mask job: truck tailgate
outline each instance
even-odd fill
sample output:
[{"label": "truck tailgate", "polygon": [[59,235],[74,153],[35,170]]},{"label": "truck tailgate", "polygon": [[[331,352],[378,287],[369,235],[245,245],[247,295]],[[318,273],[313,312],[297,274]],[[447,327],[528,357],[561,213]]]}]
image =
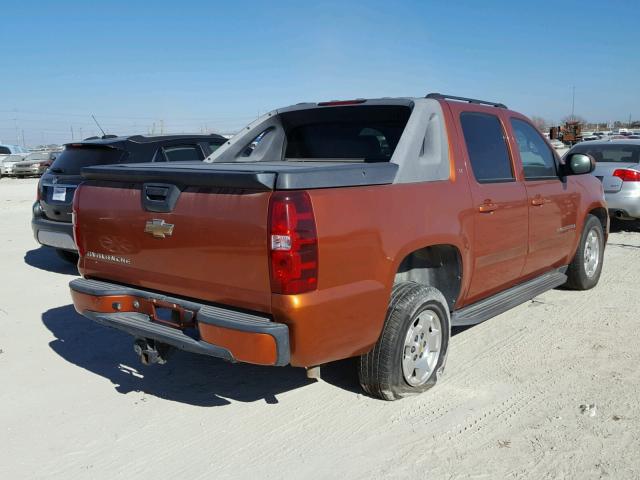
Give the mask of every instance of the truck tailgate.
[{"label": "truck tailgate", "polygon": [[270,312],[270,285],[267,244],[267,222],[270,191],[262,191],[202,186],[177,188],[177,200],[169,211],[149,211],[144,200],[149,183],[101,182],[86,182],[76,193],[78,245],[82,255],[79,268],[85,277],[109,280],[143,288],[264,312]]}]

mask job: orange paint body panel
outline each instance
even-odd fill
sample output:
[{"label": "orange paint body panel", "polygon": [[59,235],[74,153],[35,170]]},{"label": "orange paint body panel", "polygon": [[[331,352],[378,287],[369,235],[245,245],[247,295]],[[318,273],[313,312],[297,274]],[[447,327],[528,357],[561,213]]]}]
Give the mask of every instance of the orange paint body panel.
[{"label": "orange paint body panel", "polygon": [[233,353],[235,359],[239,361],[261,365],[275,365],[277,357],[277,348],[276,343],[273,337],[267,334],[243,332],[200,323],[199,328],[201,339],[204,341],[227,349]]}]

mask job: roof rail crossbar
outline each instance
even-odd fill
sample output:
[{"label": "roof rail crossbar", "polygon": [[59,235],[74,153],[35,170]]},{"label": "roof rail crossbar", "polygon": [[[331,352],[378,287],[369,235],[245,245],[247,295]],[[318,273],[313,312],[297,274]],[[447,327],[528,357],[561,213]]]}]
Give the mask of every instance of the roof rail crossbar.
[{"label": "roof rail crossbar", "polygon": [[476,99],[449,95],[437,93],[430,93],[424,98],[437,99],[446,99],[466,102],[474,104],[487,105],[493,106],[499,108],[508,108],[505,104],[487,101]]}]

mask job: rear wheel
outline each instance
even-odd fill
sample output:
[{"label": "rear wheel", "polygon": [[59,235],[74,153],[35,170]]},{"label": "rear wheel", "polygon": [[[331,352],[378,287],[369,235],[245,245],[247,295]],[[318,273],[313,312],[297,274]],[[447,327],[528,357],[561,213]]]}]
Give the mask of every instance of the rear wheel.
[{"label": "rear wheel", "polygon": [[394,400],[423,392],[434,386],[444,369],[450,336],[450,315],[446,300],[440,291],[435,288],[410,282],[394,285],[383,330],[377,343],[371,351],[359,358],[359,374],[361,386],[369,395],[386,400]]},{"label": "rear wheel", "polygon": [[578,248],[572,261],[568,268],[567,273],[568,280],[565,285],[566,287],[577,290],[587,290],[592,288],[598,283],[602,268],[604,249],[604,234],[602,226],[598,218],[592,215],[588,215],[586,219]]},{"label": "rear wheel", "polygon": [[71,263],[75,265],[77,264],[79,259],[79,255],[75,252],[65,250],[57,249],[56,248],[56,252],[60,258],[69,263]]}]

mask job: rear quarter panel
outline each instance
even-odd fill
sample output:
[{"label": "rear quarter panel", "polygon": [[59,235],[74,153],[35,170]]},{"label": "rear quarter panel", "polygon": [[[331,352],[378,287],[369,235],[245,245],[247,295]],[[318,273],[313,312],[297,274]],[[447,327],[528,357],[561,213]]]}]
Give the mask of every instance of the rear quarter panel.
[{"label": "rear quarter panel", "polygon": [[289,325],[291,337],[292,365],[308,366],[357,355],[368,351],[377,340],[382,328],[395,275],[402,260],[413,251],[429,245],[448,244],[455,246],[461,252],[463,266],[468,263],[472,216],[468,192],[463,181],[440,181],[432,182],[365,187],[315,190],[309,191],[315,212],[319,241],[319,271],[318,290],[307,294],[287,296],[272,295],[272,310],[275,318]]}]

